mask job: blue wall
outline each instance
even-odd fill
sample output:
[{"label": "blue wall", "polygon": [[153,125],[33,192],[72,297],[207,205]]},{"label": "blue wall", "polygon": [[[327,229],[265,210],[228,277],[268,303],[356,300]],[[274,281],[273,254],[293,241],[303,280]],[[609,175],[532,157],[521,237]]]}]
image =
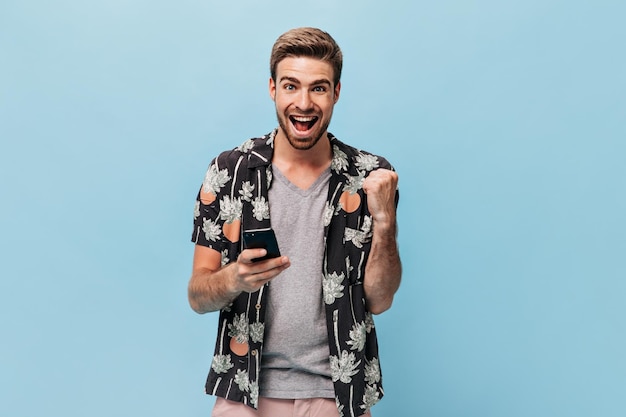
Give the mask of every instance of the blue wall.
[{"label": "blue wall", "polygon": [[625,3],[616,1],[497,1],[385,2],[363,1],[241,2],[135,0],[110,2],[10,0],[0,4],[0,184],[2,189],[0,256],[0,416],[208,416],[213,400],[202,393],[214,341],[216,315],[195,316],[185,301],[193,247],[189,241],[194,198],[211,156],[250,137],[268,132],[277,124],[267,89],[269,51],[276,37],[293,26],[319,26],[332,33],[346,54],[342,93],[330,130],[342,140],[388,157],[401,175],[400,240],[405,276],[393,308],[377,318],[387,396],[373,411],[376,416],[480,417],[619,416],[626,415],[626,166]]}]

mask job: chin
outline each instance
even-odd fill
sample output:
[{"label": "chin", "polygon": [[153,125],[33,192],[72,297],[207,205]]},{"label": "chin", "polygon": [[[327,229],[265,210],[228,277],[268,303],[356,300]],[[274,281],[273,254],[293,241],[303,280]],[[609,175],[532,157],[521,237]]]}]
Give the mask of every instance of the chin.
[{"label": "chin", "polygon": [[317,143],[321,137],[321,135],[316,138],[312,137],[304,138],[294,138],[290,135],[287,136],[288,141],[293,148],[300,150],[308,150],[314,147]]},{"label": "chin", "polygon": [[[301,150],[308,150],[314,147],[325,134],[326,130],[328,127],[329,123],[324,123],[320,117],[315,125],[311,127],[309,136],[303,137],[293,133],[298,131],[288,118],[281,118],[277,112],[277,117],[280,127],[288,142],[294,149]],[[316,130],[315,128],[319,126]]]}]

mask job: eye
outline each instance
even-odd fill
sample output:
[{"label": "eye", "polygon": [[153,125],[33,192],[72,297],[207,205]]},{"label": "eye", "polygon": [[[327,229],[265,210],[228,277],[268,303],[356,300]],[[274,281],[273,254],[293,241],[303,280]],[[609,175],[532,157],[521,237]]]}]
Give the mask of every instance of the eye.
[{"label": "eye", "polygon": [[327,92],[326,87],[322,86],[317,86],[313,88],[313,91],[316,92]]},{"label": "eye", "polygon": [[290,91],[295,90],[295,86],[292,84],[285,84],[283,88],[286,90]]}]

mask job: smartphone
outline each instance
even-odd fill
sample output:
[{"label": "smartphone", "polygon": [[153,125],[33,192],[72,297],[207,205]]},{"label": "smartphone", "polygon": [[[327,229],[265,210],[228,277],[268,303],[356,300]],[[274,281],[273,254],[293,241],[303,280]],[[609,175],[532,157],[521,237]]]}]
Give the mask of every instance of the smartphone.
[{"label": "smartphone", "polygon": [[280,256],[278,245],[274,231],[271,229],[260,229],[256,230],[243,231],[243,243],[244,249],[257,248],[263,248],[267,250],[267,254],[263,257],[255,258],[251,261],[255,262]]}]

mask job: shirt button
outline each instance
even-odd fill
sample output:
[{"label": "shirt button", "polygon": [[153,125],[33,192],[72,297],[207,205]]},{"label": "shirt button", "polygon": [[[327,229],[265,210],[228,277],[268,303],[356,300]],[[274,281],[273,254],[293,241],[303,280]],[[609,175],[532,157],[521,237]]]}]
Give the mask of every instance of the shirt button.
[{"label": "shirt button", "polygon": [[258,355],[257,354],[257,350],[255,349],[253,350],[252,350],[251,354],[254,356]]},{"label": "shirt button", "polygon": [[256,303],[258,304],[255,305],[256,310],[260,310],[261,308],[261,304]]}]

